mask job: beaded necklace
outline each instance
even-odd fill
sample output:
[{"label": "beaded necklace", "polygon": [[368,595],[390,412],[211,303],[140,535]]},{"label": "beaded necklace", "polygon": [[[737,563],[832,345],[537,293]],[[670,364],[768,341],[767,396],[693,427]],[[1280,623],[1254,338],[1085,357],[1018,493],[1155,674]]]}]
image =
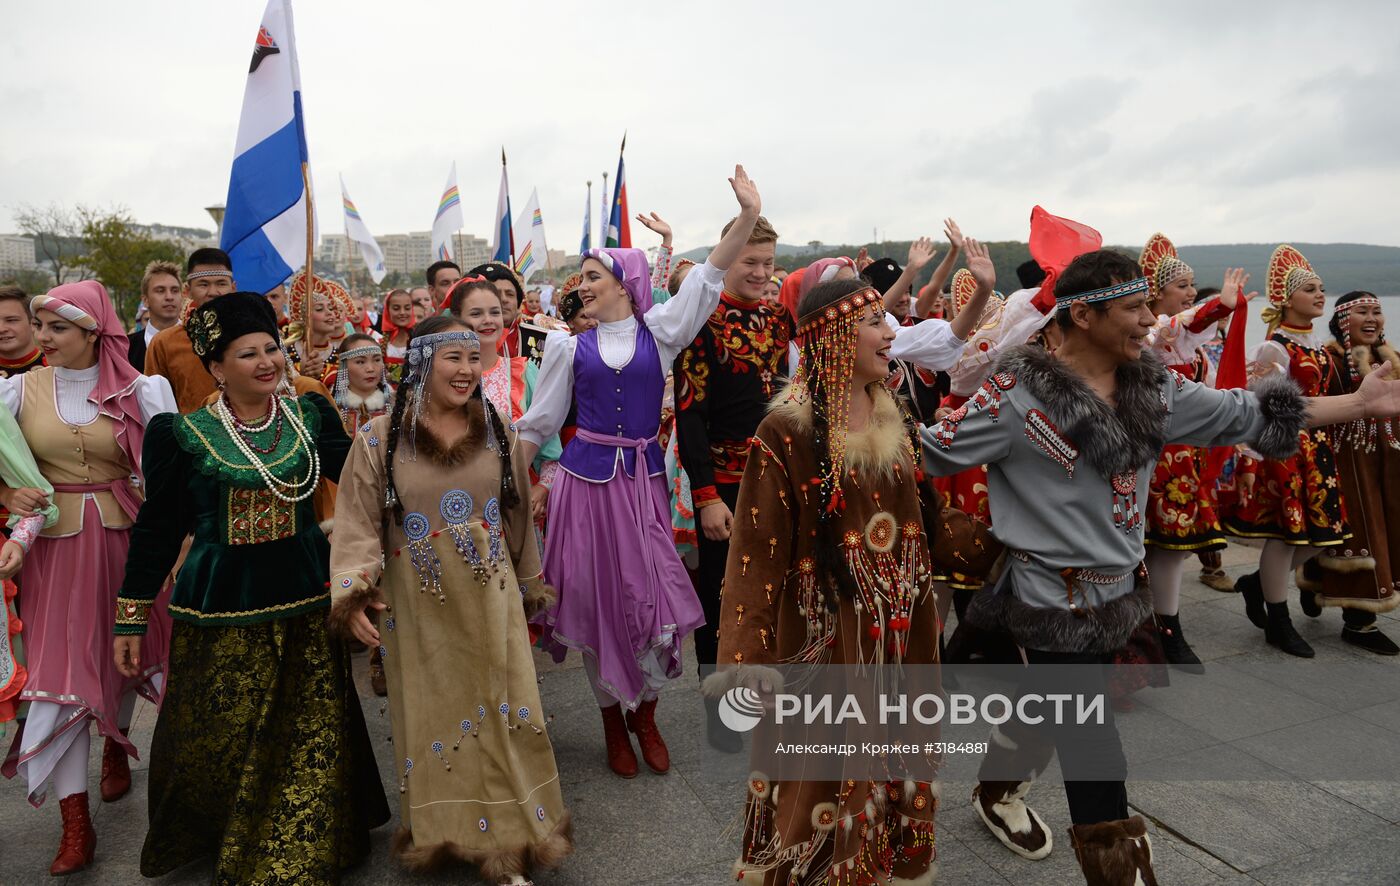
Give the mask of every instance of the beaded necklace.
[{"label": "beaded necklace", "polygon": [[217,400],[214,410],[229,438],[259,475],[268,491],[284,502],[294,504],[309,498],[315,491],[319,478],[320,470],[319,453],[303,423],[290,410],[285,410],[277,399],[273,398],[270,416],[261,429],[265,430],[275,421],[279,422],[279,439],[280,435],[280,422],[284,420],[291,426],[300,446],[305,448],[308,458],[307,474],[302,478],[287,482],[275,476],[246,440],[240,430],[240,423],[229,407],[226,395]]}]

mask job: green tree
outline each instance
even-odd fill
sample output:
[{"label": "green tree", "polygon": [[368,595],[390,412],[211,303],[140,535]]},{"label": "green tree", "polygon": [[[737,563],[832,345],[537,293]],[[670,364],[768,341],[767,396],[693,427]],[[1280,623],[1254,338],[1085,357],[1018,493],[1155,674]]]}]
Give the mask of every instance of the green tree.
[{"label": "green tree", "polygon": [[146,267],[152,260],[167,260],[179,264],[183,263],[185,251],[179,243],[153,238],[139,228],[124,208],[106,211],[80,206],[75,211],[86,250],[80,263],[105,286],[119,315],[128,323],[134,318],[140,298],[140,283]]}]

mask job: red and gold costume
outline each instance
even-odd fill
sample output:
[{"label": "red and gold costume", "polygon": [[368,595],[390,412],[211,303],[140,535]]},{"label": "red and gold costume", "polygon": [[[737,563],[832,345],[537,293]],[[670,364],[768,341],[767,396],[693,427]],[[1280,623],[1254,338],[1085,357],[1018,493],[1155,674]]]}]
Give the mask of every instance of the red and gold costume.
[{"label": "red and gold costume", "polygon": [[[346,337],[345,324],[354,313],[354,306],[346,290],[337,284],[321,277],[313,276],[310,297],[319,303],[325,301],[338,319],[337,327],[326,343],[315,348],[315,354],[324,360],[316,380],[329,387],[337,365],[336,355],[340,342]],[[305,301],[308,296],[307,276],[303,270],[293,278],[288,290],[290,323],[285,327],[283,340],[298,374],[306,357]]]},{"label": "red and gold costume", "polygon": [[[991,521],[987,497],[987,471],[985,466],[978,466],[953,474],[934,478],[930,481],[943,497],[944,505],[961,511],[989,526]],[[955,273],[951,284],[955,314],[962,312],[976,290],[976,281],[965,267]],[[951,392],[941,405],[955,409],[962,407],[970,398]],[[988,300],[984,321],[989,320],[987,315],[1002,310],[1001,298],[994,297]],[[969,347],[979,347],[975,331],[969,342]],[[988,324],[979,322],[979,329]]]},{"label": "red and gold costume", "polygon": [[[1152,474],[1144,544],[1175,551],[1216,550],[1227,545],[1218,518],[1215,488],[1204,488],[1201,479],[1207,450],[1185,445],[1166,446]],[[1217,322],[1230,314],[1217,296],[1206,300],[1173,317],[1160,316],[1151,338],[1152,346],[1168,367],[1193,381],[1206,382],[1211,362],[1201,347],[1195,344],[1196,339],[1209,337]],[[1144,248],[1138,261],[1149,284],[1149,301],[1155,302],[1163,288],[1194,271],[1180,259],[1172,242],[1160,233],[1154,233]]]},{"label": "red and gold costume", "polygon": [[[1248,455],[1241,458],[1236,470],[1236,499],[1225,510],[1222,522],[1227,531],[1236,536],[1280,539],[1290,544],[1332,547],[1342,544],[1350,535],[1343,506],[1332,437],[1335,432],[1331,427],[1300,431],[1298,453],[1286,459],[1261,459]],[[1342,392],[1337,362],[1311,328],[1296,328],[1279,324],[1283,305],[1299,286],[1317,277],[1307,261],[1293,246],[1279,246],[1271,257],[1266,286],[1270,305],[1264,312],[1272,333],[1255,361],[1256,367],[1270,361],[1286,371],[1307,398]]]},{"label": "red and gold costume", "polygon": [[7,378],[23,374],[33,369],[46,365],[43,356],[42,350],[36,345],[32,352],[18,359],[12,360],[0,357],[0,378]]}]

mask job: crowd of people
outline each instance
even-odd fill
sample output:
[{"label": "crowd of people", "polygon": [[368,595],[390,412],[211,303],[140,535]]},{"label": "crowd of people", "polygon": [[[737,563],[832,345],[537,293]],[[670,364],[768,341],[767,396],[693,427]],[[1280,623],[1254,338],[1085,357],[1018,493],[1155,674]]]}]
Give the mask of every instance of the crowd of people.
[{"label": "crowd of people", "polygon": [[[1136,259],[1105,248],[1092,228],[1035,210],[1019,289],[1003,297],[988,248],[946,220],[949,249],[921,289],[914,286],[936,257],[931,239],[915,240],[904,259],[840,256],[785,272],[756,186],[739,166],[729,182],[739,209],[704,262],[672,259],[670,226],[655,213],[637,219],[663,239],[654,267],[638,248],[591,249],[546,309],[507,264],[430,264],[421,287],[364,299],[304,271],[271,293],[240,291],[229,256],[211,247],[145,269],[139,327],[128,333],[100,281],[67,282],[39,295],[0,287],[0,497],[8,526],[0,563],[5,589],[0,648],[0,723],[19,719],[2,771],[25,780],[33,806],[55,794],[64,826],[51,875],[92,866],[97,839],[89,800],[91,727],[103,741],[100,799],[115,803],[131,790],[129,730],[137,695],[160,705],[150,752],[149,820],[140,869],[151,878],[203,858],[217,883],[332,883],[369,853],[368,832],[391,818],[351,674],[351,655],[369,649],[372,692],[387,697],[400,825],[393,851],[413,871],[468,861],[491,883],[524,885],[575,848],[532,651],[580,658],[601,718],[608,767],[623,779],[671,768],[656,710],[663,686],[684,676],[683,645],[692,636],[708,742],[722,753],[742,750],[716,700],[731,687],[777,692],[785,665],[1010,661],[1027,664],[1020,692],[1040,691],[1046,664],[1102,665],[1102,688],[1124,712],[1137,685],[1113,673],[1144,662],[1201,673],[1178,607],[1186,562],[1194,554],[1210,587],[1236,592],[1267,643],[1292,656],[1314,656],[1289,613],[1289,576],[1309,617],[1340,607],[1343,640],[1384,656],[1400,653],[1376,619],[1398,603],[1390,559],[1400,522],[1389,480],[1399,466],[1400,372],[1376,295],[1352,291],[1328,306],[1321,279],[1297,250],[1280,245],[1265,274],[1266,340],[1251,347],[1225,329],[1257,297],[1238,268],[1208,291],[1165,236],[1155,234]],[[937,759],[922,759],[891,780],[748,780],[736,877],[746,883],[929,884],[936,860]],[[1127,810],[1126,761],[1112,715],[1075,741],[1020,723],[995,728],[971,804],[994,837],[1023,858],[1045,858],[1054,838],[1026,798],[1034,777],[1060,753],[1075,854],[1088,884],[1155,883],[1145,822]],[[1231,583],[1218,558],[1229,537],[1263,539],[1258,569]]]}]

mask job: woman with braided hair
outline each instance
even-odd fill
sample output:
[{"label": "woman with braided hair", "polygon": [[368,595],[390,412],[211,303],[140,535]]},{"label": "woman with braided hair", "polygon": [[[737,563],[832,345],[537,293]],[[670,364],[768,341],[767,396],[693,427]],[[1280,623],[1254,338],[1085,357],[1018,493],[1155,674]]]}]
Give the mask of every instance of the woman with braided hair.
[{"label": "woman with braided hair", "polygon": [[[906,410],[883,385],[896,332],[887,325],[881,293],[859,279],[843,278],[818,284],[799,300],[797,330],[802,368],[758,428],[740,488],[720,610],[718,671],[705,680],[705,693],[717,698],[738,685],[781,692],[784,665],[936,664],[939,627],[928,539],[920,516],[918,443]],[[925,883],[935,858],[936,761],[918,755],[891,762],[890,778],[873,781],[864,765],[853,761],[842,780],[772,780],[760,772],[749,779],[742,855],[735,866],[747,883]],[[964,516],[948,526],[964,550],[973,550],[971,521]]]},{"label": "woman with braided hair", "polygon": [[[394,845],[401,862],[417,871],[455,860],[476,863],[491,884],[523,884],[532,869],[555,866],[573,848],[538,688],[525,621],[553,600],[553,590],[543,583],[530,513],[528,464],[507,419],[480,387],[482,342],[459,319],[442,315],[419,322],[407,347],[405,378],[391,414],[373,419],[357,434],[342,480],[331,559],[332,627],[382,651],[390,689],[389,702],[403,825]],[[380,613],[378,628],[367,618],[367,610]]]},{"label": "woman with braided hair", "polygon": [[[1340,558],[1326,553],[1306,562],[1295,572],[1305,613],[1316,618],[1325,606],[1341,607],[1343,623],[1341,638],[1347,643],[1381,655],[1400,655],[1400,647],[1377,627],[1377,614],[1400,607],[1400,590],[1396,584],[1398,565],[1391,559],[1400,552],[1400,429],[1393,419],[1368,418],[1335,429],[1334,447],[1341,490],[1353,536]],[[1340,371],[1340,388],[1354,391],[1366,374],[1389,361],[1391,377],[1400,377],[1400,358],[1384,337],[1385,320],[1380,301],[1372,292],[1352,291],[1338,299],[1328,326],[1333,340],[1326,345]]]}]

